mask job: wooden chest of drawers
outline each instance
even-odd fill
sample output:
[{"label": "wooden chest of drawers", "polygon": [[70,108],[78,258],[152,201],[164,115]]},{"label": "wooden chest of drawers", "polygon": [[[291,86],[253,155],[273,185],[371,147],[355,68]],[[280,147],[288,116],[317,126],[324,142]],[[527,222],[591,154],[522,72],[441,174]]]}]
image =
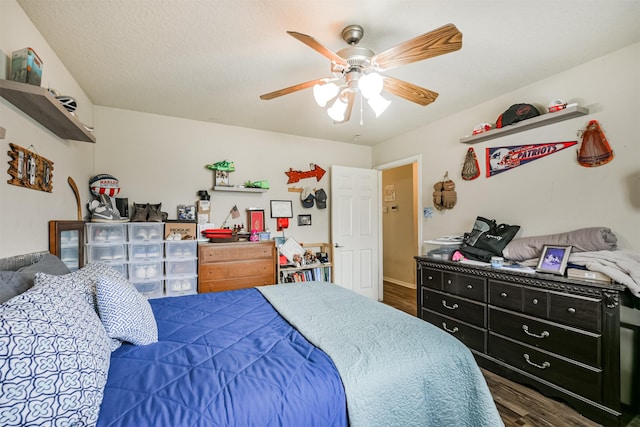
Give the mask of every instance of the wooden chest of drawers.
[{"label": "wooden chest of drawers", "polygon": [[259,242],[201,243],[198,247],[199,256],[198,261],[198,292],[214,292],[239,289],[276,283],[275,275],[276,269],[276,249],[273,241],[261,241]]},{"label": "wooden chest of drawers", "polygon": [[418,316],[455,336],[472,350],[479,365],[507,378],[533,386],[545,395],[564,400],[586,416],[606,425],[619,425],[621,420],[620,383],[620,295],[625,289],[622,285],[577,281],[547,274],[526,275],[487,267],[481,267],[417,257],[417,294]]}]

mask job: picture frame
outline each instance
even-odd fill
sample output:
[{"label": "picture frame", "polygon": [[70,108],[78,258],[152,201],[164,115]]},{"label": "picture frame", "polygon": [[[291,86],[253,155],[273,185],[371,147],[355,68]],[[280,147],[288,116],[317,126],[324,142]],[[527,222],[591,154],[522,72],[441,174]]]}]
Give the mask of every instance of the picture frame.
[{"label": "picture frame", "polygon": [[264,210],[258,209],[247,209],[247,230],[252,232],[254,231],[261,232],[265,231],[265,227]]},{"label": "picture frame", "polygon": [[559,275],[564,275],[568,260],[572,247],[573,246],[566,246],[544,245],[536,270],[538,272],[549,273]]},{"label": "picture frame", "polygon": [[290,200],[271,200],[270,205],[271,213],[270,211],[271,218],[293,218],[292,201]]},{"label": "picture frame", "polygon": [[309,226],[312,224],[311,219],[311,215],[309,214],[305,214],[301,215],[298,215],[298,226]]}]

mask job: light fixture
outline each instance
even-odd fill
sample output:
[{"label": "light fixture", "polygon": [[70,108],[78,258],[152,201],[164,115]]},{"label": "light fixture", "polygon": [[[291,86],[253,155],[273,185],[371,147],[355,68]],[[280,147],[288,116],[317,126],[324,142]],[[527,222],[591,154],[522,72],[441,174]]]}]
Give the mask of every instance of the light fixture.
[{"label": "light fixture", "polygon": [[380,95],[378,95],[368,99],[368,104],[372,109],[378,118],[387,108],[391,102]]},{"label": "light fixture", "polygon": [[327,103],[338,95],[339,90],[338,86],[334,83],[330,82],[331,83],[320,84],[316,84],[313,88],[313,92],[314,98],[317,104],[321,107],[325,107]]},{"label": "light fixture", "polygon": [[332,120],[337,123],[341,123],[345,121],[346,112],[349,107],[349,101],[348,97],[349,93],[355,94],[359,92],[367,101],[368,104],[375,114],[377,118],[387,109],[391,102],[380,95],[384,88],[384,82],[383,78],[380,74],[373,72],[364,74],[361,69],[353,69],[348,73],[341,75],[345,79],[345,83],[341,85],[331,82],[319,83],[313,86],[314,99],[319,106],[325,108],[326,106],[327,113]]}]

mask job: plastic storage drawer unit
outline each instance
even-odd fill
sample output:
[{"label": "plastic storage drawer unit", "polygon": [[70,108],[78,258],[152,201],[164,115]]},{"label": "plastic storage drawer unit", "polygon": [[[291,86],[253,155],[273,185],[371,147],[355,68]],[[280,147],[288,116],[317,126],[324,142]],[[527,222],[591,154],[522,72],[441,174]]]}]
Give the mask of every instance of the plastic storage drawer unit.
[{"label": "plastic storage drawer unit", "polygon": [[150,261],[146,262],[129,262],[129,279],[132,281],[145,281],[161,279],[163,278],[163,265],[162,261]]},{"label": "plastic storage drawer unit", "polygon": [[105,244],[124,243],[126,240],[126,224],[87,223],[86,226],[86,230],[87,240],[89,244]]},{"label": "plastic storage drawer unit", "polygon": [[129,260],[133,262],[151,260],[161,260],[163,257],[163,242],[153,243],[146,243],[129,243]]},{"label": "plastic storage drawer unit", "polygon": [[167,278],[165,283],[166,291],[166,296],[175,296],[197,294],[197,276],[192,276],[190,277]]},{"label": "plastic storage drawer unit", "polygon": [[142,294],[148,299],[155,298],[160,298],[164,296],[164,280],[148,280],[150,281],[131,282],[134,287]]},{"label": "plastic storage drawer unit", "polygon": [[164,223],[157,223],[129,223],[129,242],[147,242],[162,241],[164,238],[163,233],[164,227]]},{"label": "plastic storage drawer unit", "polygon": [[197,259],[192,259],[188,260],[166,260],[166,277],[183,276],[192,276],[197,275]]},{"label": "plastic storage drawer unit", "polygon": [[167,260],[171,260],[192,259],[196,258],[197,254],[197,241],[193,240],[183,240],[181,241],[166,241],[165,246],[166,256]]},{"label": "plastic storage drawer unit", "polygon": [[97,262],[112,263],[121,263],[127,261],[126,244],[91,244],[86,246],[87,263]]}]

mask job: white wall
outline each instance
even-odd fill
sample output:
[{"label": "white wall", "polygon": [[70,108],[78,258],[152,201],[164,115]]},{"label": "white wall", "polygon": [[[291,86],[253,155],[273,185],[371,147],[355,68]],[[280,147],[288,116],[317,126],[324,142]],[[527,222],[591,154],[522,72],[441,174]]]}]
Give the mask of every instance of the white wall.
[{"label": "white wall", "polygon": [[[638,136],[638,101],[640,97],[640,43],[626,48],[464,111],[376,146],[373,150],[373,165],[421,154],[423,159],[423,199],[426,206],[431,206],[433,186],[447,171],[456,184],[458,201],[454,210],[434,211],[433,218],[423,220],[423,240],[470,230],[477,215],[493,218],[500,222],[522,225],[520,236],[548,234],[593,226],[609,226],[616,234],[621,248],[640,250],[640,144]],[[481,167],[482,176],[472,181],[463,181],[460,174],[466,151],[470,145],[459,143],[460,138],[469,134],[477,123],[494,122],[499,114],[514,103],[525,102],[546,108],[550,100],[558,97],[588,107],[588,115],[473,145]],[[490,147],[577,140],[577,131],[583,130],[591,119],[599,120],[616,156],[609,164],[594,168],[578,166],[574,147],[489,178],[485,177],[485,148]]]},{"label": "white wall", "polygon": [[[130,203],[162,203],[163,210],[169,214],[169,218],[176,218],[177,204],[195,204],[198,190],[208,190],[211,196],[212,212],[211,216],[215,226],[220,226],[233,206],[237,205],[242,217],[226,225],[246,223],[245,208],[256,207],[265,209],[266,225],[272,232],[272,236],[277,235],[275,219],[270,218],[270,200],[293,200],[293,217],[285,236],[292,236],[301,242],[326,242],[330,240],[329,225],[329,209],[305,208],[301,206],[299,193],[289,192],[287,188],[309,186],[315,188],[324,188],[329,196],[330,166],[335,165],[366,168],[371,168],[371,147],[305,138],[256,130],[96,106],[96,143],[95,167],[96,173],[110,173],[120,180],[121,190],[120,197],[127,197]],[[236,171],[230,174],[230,183],[235,186],[248,181],[269,180],[270,190],[264,193],[245,193],[212,191],[215,173],[204,166],[223,160],[234,161]],[[320,182],[311,177],[289,186],[285,172],[290,169],[307,171],[311,162],[328,171]],[[298,214],[312,214],[312,226],[297,227]]]},{"label": "white wall", "polygon": [[[0,181],[0,257],[4,257],[48,249],[48,221],[52,219],[76,219],[76,204],[74,195],[66,180],[70,175],[78,184],[82,193],[88,194],[87,182],[93,171],[94,144],[62,140],[28,117],[4,99],[0,97],[0,127],[6,128],[6,138],[0,141],[0,168],[4,176]],[[54,88],[61,94],[73,96],[78,104],[77,116],[84,124],[93,125],[93,105],[58,58],[15,1],[11,0],[1,0],[0,5],[0,78],[7,79],[11,52],[27,47],[33,47],[43,62],[43,73],[42,86]],[[7,169],[9,142],[30,150],[54,162],[52,194],[7,184],[8,174],[4,174]]]}]

